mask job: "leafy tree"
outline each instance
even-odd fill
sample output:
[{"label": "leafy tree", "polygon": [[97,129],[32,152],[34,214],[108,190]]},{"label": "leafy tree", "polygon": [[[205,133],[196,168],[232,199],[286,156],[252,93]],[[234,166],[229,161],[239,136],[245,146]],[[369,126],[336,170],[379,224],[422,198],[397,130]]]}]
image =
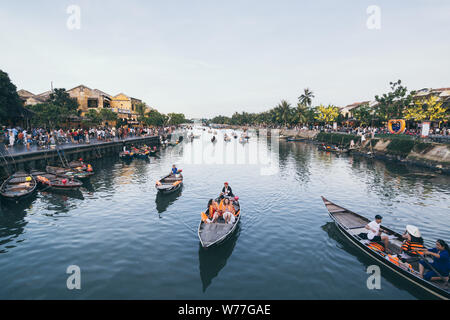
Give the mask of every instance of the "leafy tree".
[{"label": "leafy tree", "polygon": [[88,112],[85,113],[85,117],[88,119],[84,121],[85,126],[86,125],[99,125],[102,121],[101,117],[98,111],[94,109],[89,109]]},{"label": "leafy tree", "polygon": [[312,99],[315,97],[313,92],[308,88],[306,88],[305,90],[304,88],[304,92],[299,98],[299,103],[302,105],[309,107],[311,107],[312,103]]},{"label": "leafy tree", "polygon": [[64,88],[57,88],[53,90],[54,91],[50,94],[48,102],[47,103],[62,107],[60,108],[62,109],[60,110],[69,115],[76,115],[79,106],[77,100],[70,97],[70,96],[66,91]]},{"label": "leafy tree", "polygon": [[186,119],[184,114],[180,113],[169,113],[168,115],[169,121],[168,119],[168,124],[173,125],[179,125],[183,123],[186,123]]},{"label": "leafy tree", "polygon": [[10,81],[8,74],[0,70],[0,116],[1,122],[9,116],[13,115],[18,113],[23,105],[17,93],[17,89],[15,85]]},{"label": "leafy tree", "polygon": [[[101,109],[99,113],[99,117],[101,120],[102,121],[117,121],[118,119],[118,114],[113,111],[109,109]],[[89,111],[91,111],[90,109]]]},{"label": "leafy tree", "polygon": [[372,109],[370,108],[368,104],[364,104],[360,106],[359,106],[353,110],[353,117],[357,120],[363,125],[368,125],[371,121],[373,117],[372,113]]},{"label": "leafy tree", "polygon": [[407,106],[405,110],[405,119],[410,120],[414,120],[419,121],[428,120],[432,121],[437,120],[449,120],[450,116],[449,110],[444,106],[444,102],[435,96],[430,96],[417,99],[412,104]]},{"label": "leafy tree", "polygon": [[387,121],[394,118],[402,118],[404,108],[409,105],[412,101],[412,96],[413,92],[408,94],[407,88],[401,85],[401,79],[396,82],[390,82],[391,90],[390,92],[381,96],[375,96],[375,98],[378,103],[375,109],[375,114],[380,120]]},{"label": "leafy tree", "polygon": [[331,105],[327,106],[321,105],[317,107],[317,113],[315,118],[319,121],[322,122],[329,123],[335,121],[339,115],[339,109],[335,106]]},{"label": "leafy tree", "polygon": [[293,113],[291,107],[291,106],[286,100],[282,100],[280,104],[277,105],[274,111],[276,115],[276,118],[279,123],[284,123],[285,127],[287,124],[291,120]]},{"label": "leafy tree", "polygon": [[67,114],[61,112],[61,107],[57,105],[50,103],[41,103],[43,104],[38,104],[28,107],[36,114],[32,119],[32,124],[35,126],[42,126],[46,128],[53,128],[67,120]]}]

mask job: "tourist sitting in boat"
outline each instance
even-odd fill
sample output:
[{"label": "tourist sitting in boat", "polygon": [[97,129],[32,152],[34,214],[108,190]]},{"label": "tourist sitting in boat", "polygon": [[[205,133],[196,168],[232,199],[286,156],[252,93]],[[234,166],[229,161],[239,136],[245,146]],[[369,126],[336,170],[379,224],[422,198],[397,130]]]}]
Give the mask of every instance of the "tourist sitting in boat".
[{"label": "tourist sitting in boat", "polygon": [[230,188],[228,182],[226,182],[225,181],[224,186],[220,195],[220,199],[223,199],[225,197],[234,197],[234,195],[232,191],[231,186]]},{"label": "tourist sitting in boat", "polygon": [[219,205],[212,199],[211,198],[208,202],[207,209],[205,213],[202,213],[202,220],[206,223],[212,223],[217,221],[217,220],[221,215],[220,216],[218,212],[219,210]]},{"label": "tourist sitting in boat", "polygon": [[[425,250],[423,253],[426,255],[430,255],[433,259],[433,263],[428,263],[424,261],[419,261],[419,268],[420,276],[426,280],[430,281],[442,280],[443,277],[447,282],[449,281],[450,263],[450,259],[449,255],[450,251],[448,244],[444,240],[440,239],[436,241],[436,247],[429,250]],[[428,272],[424,274],[425,270],[429,270]],[[436,271],[439,273],[437,275]]]},{"label": "tourist sitting in boat", "polygon": [[423,244],[423,239],[419,230],[416,226],[408,225],[407,224],[405,233],[402,236],[405,240],[401,248],[403,253],[405,253],[410,256],[418,256],[423,255],[423,251],[427,250],[426,249]]},{"label": "tourist sitting in boat", "polygon": [[371,222],[364,227],[368,230],[369,230],[367,234],[367,239],[376,242],[383,242],[386,252],[389,253],[388,248],[389,243],[389,239],[388,236],[382,235],[382,231],[381,227],[382,217],[379,215],[375,215],[375,220]]},{"label": "tourist sitting in boat", "polygon": [[223,203],[221,205],[223,209],[224,213],[223,212],[223,217],[226,223],[233,224],[235,221],[235,211],[234,207],[231,202],[230,199],[226,198],[223,201]]}]

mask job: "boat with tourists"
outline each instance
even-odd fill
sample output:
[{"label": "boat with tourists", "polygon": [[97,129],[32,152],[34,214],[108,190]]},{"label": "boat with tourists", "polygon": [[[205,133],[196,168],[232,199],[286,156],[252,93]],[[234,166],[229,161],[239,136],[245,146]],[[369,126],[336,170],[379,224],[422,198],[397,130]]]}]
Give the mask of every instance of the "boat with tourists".
[{"label": "boat with tourists", "polygon": [[[213,201],[213,203],[208,203],[208,207],[206,211],[201,213],[201,221],[198,228],[198,237],[203,248],[209,248],[220,244],[227,240],[234,232],[241,219],[241,209],[239,201],[239,197],[229,197],[225,196],[224,198],[219,197]],[[227,210],[224,207],[224,202],[226,198],[229,202],[233,212],[227,212],[231,217],[230,221],[226,221],[225,214]],[[218,213],[216,220],[214,222],[214,213]],[[214,209],[214,203],[217,205],[216,209]]]},{"label": "boat with tourists", "polygon": [[[375,261],[381,264],[399,276],[407,280],[415,286],[428,292],[441,299],[450,299],[450,291],[448,278],[440,277],[438,281],[429,281],[420,276],[419,269],[420,262],[433,268],[427,260],[427,258],[419,254],[415,257],[406,256],[402,253],[403,239],[402,235],[386,227],[382,226],[383,234],[386,234],[389,240],[389,245],[387,249],[380,243],[373,240],[369,240],[363,235],[367,233],[366,225],[371,222],[369,219],[342,207],[322,197],[322,199],[331,218],[341,233],[357,248],[363,253],[370,257]],[[387,253],[388,249],[390,253]]]}]

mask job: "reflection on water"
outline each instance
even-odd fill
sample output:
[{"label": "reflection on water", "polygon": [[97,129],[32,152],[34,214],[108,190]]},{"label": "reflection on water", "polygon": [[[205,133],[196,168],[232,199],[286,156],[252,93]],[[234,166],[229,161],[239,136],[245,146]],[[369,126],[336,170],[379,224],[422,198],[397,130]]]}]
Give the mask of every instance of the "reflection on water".
[{"label": "reflection on water", "polygon": [[202,289],[204,293],[211,284],[213,279],[218,276],[219,272],[226,266],[228,260],[232,253],[239,235],[240,231],[240,224],[238,224],[235,231],[229,239],[220,246],[206,249],[199,244],[198,257],[199,255],[199,264],[200,276],[202,283]]},{"label": "reflection on water", "polygon": [[168,194],[157,193],[156,200],[155,199],[156,204],[156,208],[159,214],[164,213],[168,208],[171,205],[179,198],[181,197],[184,186],[183,187],[176,191],[172,193]]},{"label": "reflection on water", "polygon": [[[39,193],[27,203],[0,207],[0,274],[9,276],[0,278],[0,298],[35,299],[110,299],[403,299],[428,298],[397,277],[383,271],[382,291],[368,290],[366,268],[372,262],[341,238],[329,218],[320,195],[369,218],[380,212],[387,226],[401,233],[407,224],[419,225],[427,245],[432,245],[437,238],[449,239],[448,214],[450,207],[450,177],[403,165],[348,155],[340,155],[319,151],[315,145],[301,142],[274,142],[266,137],[253,135],[245,145],[233,138],[231,142],[223,142],[223,131],[218,130],[217,143],[211,143],[212,133],[195,131],[202,136],[192,142],[186,139],[177,146],[168,147],[147,162],[138,158],[127,163],[115,157],[91,161],[96,174],[75,194]],[[218,196],[225,180],[239,197],[245,216],[234,235],[221,246],[207,250],[200,248],[197,233],[200,215],[209,199]],[[177,193],[165,196],[157,195],[155,182],[169,172],[173,163],[183,170],[183,188]],[[84,272],[83,290],[74,294],[65,288],[65,269],[72,264],[78,264]],[[253,159],[250,155],[256,149],[262,156]]]},{"label": "reflection on water", "polygon": [[34,196],[18,203],[0,201],[0,254],[4,254],[17,246],[25,240],[20,238],[24,233],[27,222],[25,218],[28,209],[31,208],[32,204],[36,197]]}]

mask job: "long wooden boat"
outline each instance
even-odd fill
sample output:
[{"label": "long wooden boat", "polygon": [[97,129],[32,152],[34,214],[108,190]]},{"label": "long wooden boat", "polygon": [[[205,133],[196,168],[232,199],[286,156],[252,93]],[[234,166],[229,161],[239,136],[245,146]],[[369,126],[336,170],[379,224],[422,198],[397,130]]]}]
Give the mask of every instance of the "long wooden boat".
[{"label": "long wooden boat", "polygon": [[289,137],[285,139],[289,142],[299,142],[308,140],[305,138],[293,137]]},{"label": "long wooden boat", "polygon": [[82,182],[76,179],[69,178],[62,176],[60,176],[46,172],[37,171],[36,169],[31,172],[32,175],[40,186],[53,191],[71,191],[78,190],[82,186]]},{"label": "long wooden boat", "polygon": [[3,199],[10,201],[18,202],[20,200],[25,199],[33,195],[37,187],[37,183],[35,179],[30,175],[24,172],[16,172],[3,182],[0,188],[0,194]]},{"label": "long wooden boat", "polygon": [[82,171],[78,171],[74,170],[76,169],[51,166],[46,166],[46,171],[49,173],[61,176],[73,177],[74,178],[82,180],[89,179],[93,174],[92,172]]},{"label": "long wooden boat", "polygon": [[318,148],[318,150],[323,151],[337,153],[341,154],[350,152],[349,151],[349,149],[336,147],[336,146],[321,144]]},{"label": "long wooden boat", "polygon": [[119,153],[119,155],[120,159],[125,160],[132,160],[134,156],[134,153],[129,151],[123,151]]},{"label": "long wooden boat", "polygon": [[371,221],[362,216],[340,206],[322,197],[322,198],[331,218],[333,219],[337,227],[344,236],[353,244],[365,254],[392,271],[396,274],[411,282],[411,283],[441,299],[450,300],[450,292],[448,284],[441,281],[428,281],[420,277],[417,258],[407,259],[403,262],[396,259],[400,257],[403,240],[401,235],[383,226],[384,233],[389,236],[389,249],[393,254],[389,255],[382,251],[376,249],[370,240],[362,239],[359,235],[366,232],[365,226]]},{"label": "long wooden boat", "polygon": [[155,186],[158,191],[162,194],[167,194],[172,193],[177,191],[182,187],[183,181],[183,176],[181,173],[175,174],[177,175],[170,174],[162,178],[158,181],[157,181]]},{"label": "long wooden boat", "polygon": [[[224,218],[220,218],[214,223],[207,223],[202,220],[201,221],[198,228],[198,236],[202,247],[207,248],[215,246],[220,244],[227,240],[231,236],[235,230],[237,226],[240,221],[241,215],[241,209],[239,201],[233,201],[233,205],[236,212],[235,216],[236,216],[235,222],[232,224],[225,223]],[[216,199],[216,202],[219,202],[219,199]]]}]

